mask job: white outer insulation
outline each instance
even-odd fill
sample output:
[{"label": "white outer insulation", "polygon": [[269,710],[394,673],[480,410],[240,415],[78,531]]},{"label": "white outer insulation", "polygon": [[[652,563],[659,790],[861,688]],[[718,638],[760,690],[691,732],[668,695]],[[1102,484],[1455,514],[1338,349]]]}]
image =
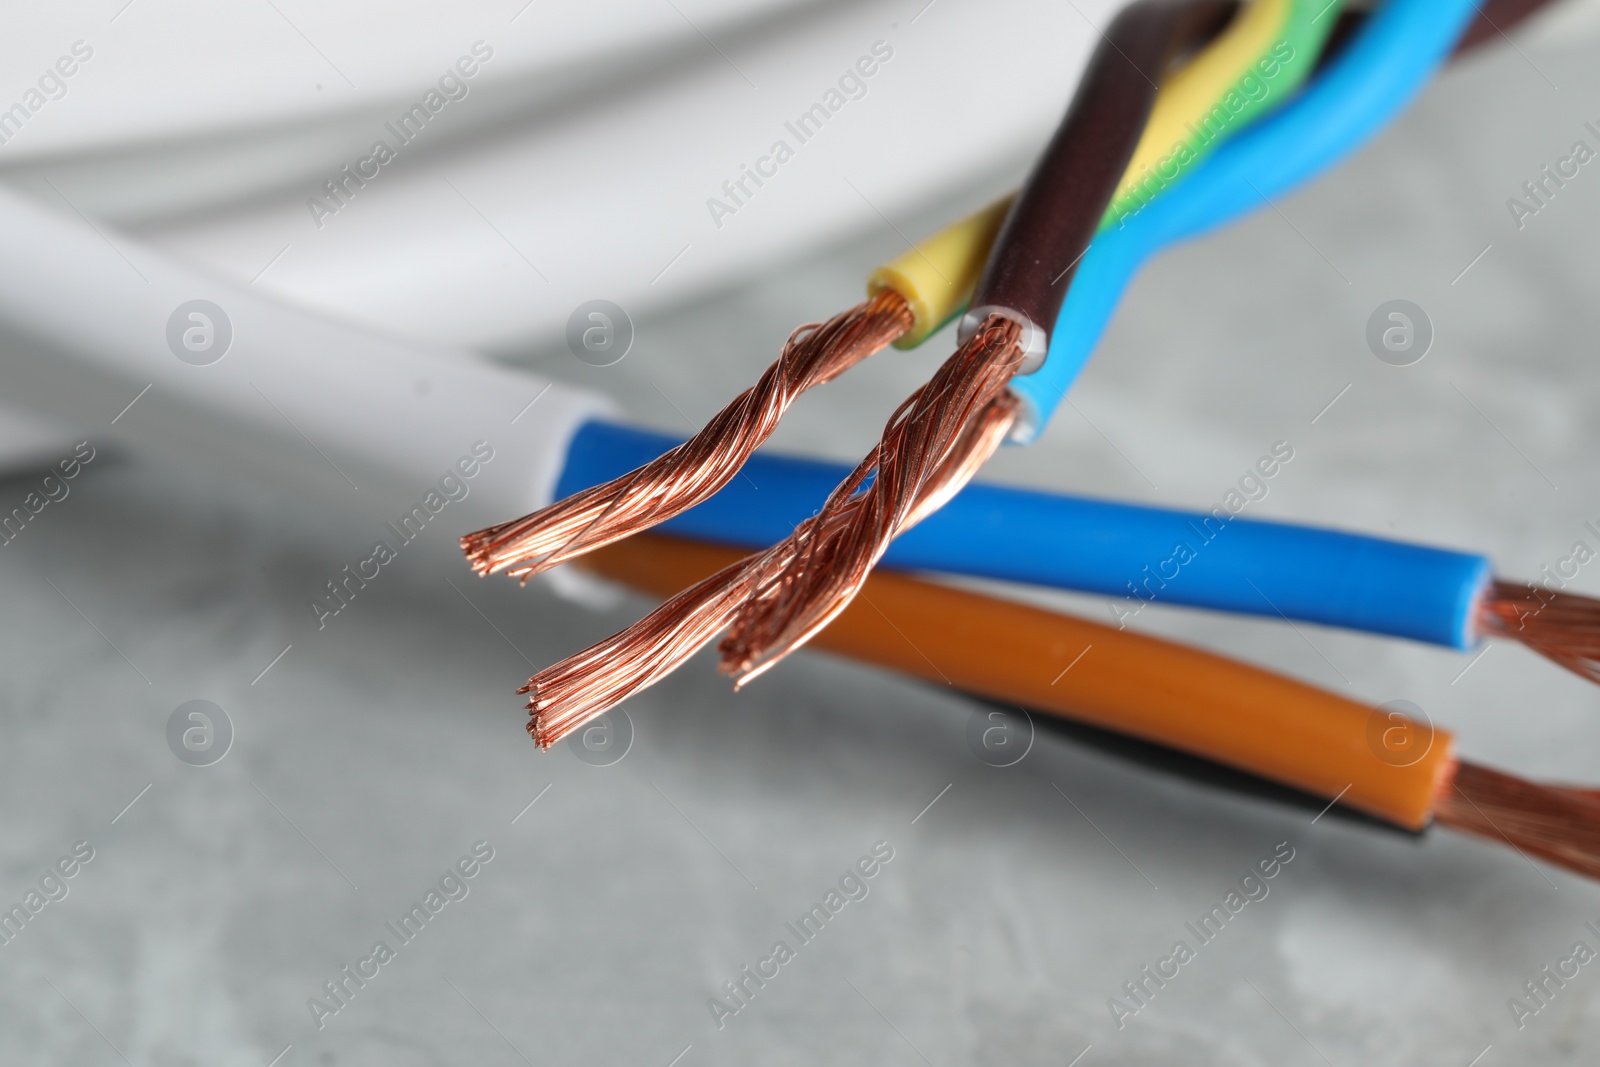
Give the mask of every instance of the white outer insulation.
[{"label": "white outer insulation", "polygon": [[[0,195],[0,352],[0,394],[6,401],[61,419],[92,440],[204,462],[231,475],[262,476],[290,489],[329,493],[360,504],[405,507],[419,500],[476,441],[489,441],[496,456],[472,482],[467,515],[505,519],[547,501],[572,434],[582,422],[611,410],[605,397],[456,354],[438,354],[284,306],[247,287],[215,280],[109,231],[103,235],[73,216],[55,214],[9,192]],[[218,362],[199,367],[180,360],[168,346],[167,321],[179,304],[198,298],[216,302],[231,320],[232,345]]]},{"label": "white outer insulation", "polygon": [[[470,128],[498,91],[486,82],[461,104],[449,104],[421,136],[333,216],[314,218],[306,203],[339,165],[359,159],[386,133],[376,114],[319,168],[207,211],[135,220],[147,240],[224,275],[250,280],[291,303],[442,345],[505,348],[551,342],[579,303],[600,297],[622,304],[637,320],[820,246],[870,233],[896,241],[914,213],[965,185],[990,182],[997,169],[1023,166],[1056,123],[1117,0],[1010,0],[930,5],[864,0],[816,4],[795,22],[700,50],[696,62],[647,72],[606,92],[525,114],[480,130]],[[103,201],[89,183],[51,173],[63,193],[93,217]],[[880,59],[854,99],[840,94],[840,79],[877,48]],[[795,121],[826,102],[839,108],[802,139]],[[760,165],[768,176],[732,196],[723,187]],[[788,162],[763,164],[780,140],[793,150]],[[201,166],[173,167],[175,188]],[[41,183],[32,188],[48,203],[56,194]],[[722,215],[713,198],[738,210]]]},{"label": "white outer insulation", "polygon": [[636,55],[708,50],[702,33],[721,39],[804,6],[811,0],[681,0],[693,23],[671,4],[646,0],[585,0],[580,4],[529,3],[525,0],[342,0],[334,5],[285,0],[272,4],[219,4],[212,0],[164,0],[157,5],[116,0],[109,5],[8,4],[5,36],[0,39],[0,67],[11,75],[0,92],[8,106],[75,40],[83,40],[95,54],[3,153],[6,164],[20,158],[67,157],[120,145],[167,144],[187,137],[226,134],[250,127],[304,129],[379,105],[386,110],[427,86],[463,46],[481,37],[499,53],[483,74],[490,81],[528,83],[543,97],[564,83],[603,84],[625,78]]}]

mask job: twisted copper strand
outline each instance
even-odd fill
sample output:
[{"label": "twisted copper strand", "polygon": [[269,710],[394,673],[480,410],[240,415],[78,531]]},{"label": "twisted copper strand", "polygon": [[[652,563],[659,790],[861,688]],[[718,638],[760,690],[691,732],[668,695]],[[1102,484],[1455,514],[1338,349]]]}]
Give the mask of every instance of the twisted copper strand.
[{"label": "twisted copper strand", "polygon": [[[1001,398],[1022,357],[1020,325],[1002,316],[992,316],[889,421],[879,443],[876,478],[857,500],[831,496],[815,524],[797,529],[790,539],[796,543],[792,561],[772,580],[777,588],[744,604],[721,645],[723,672],[736,676],[736,687],[748,683],[815,635],[850,604],[895,536],[953,496],[998,447],[1015,416],[1014,404]],[[960,470],[952,471],[949,466],[957,440],[969,443],[960,453]],[[926,491],[937,474],[940,494]]]},{"label": "twisted copper strand", "polygon": [[726,406],[691,439],[628,474],[574,494],[529,515],[492,526],[461,538],[461,545],[476,573],[489,574],[505,571],[522,580],[666,520],[701,503],[723,488],[774,430],[787,410],[803,392],[831,380],[903,335],[913,325],[912,313],[904,298],[891,289],[823,323],[803,325],[790,336],[779,358],[767,368],[757,383]]},{"label": "twisted copper strand", "polygon": [[[534,675],[518,692],[532,694],[526,706],[532,716],[527,728],[541,748],[547,748],[622,700],[667,675],[724,628],[738,606],[755,591],[765,570],[787,559],[788,540],[727,567],[673,597],[624,630]],[[845,486],[858,486],[870,471],[875,451],[845,481]]]},{"label": "twisted copper strand", "polygon": [[1600,806],[1591,790],[1541,784],[1468,762],[1461,762],[1450,782],[1441,789],[1434,802],[1434,817],[1442,825],[1498,843],[1507,843],[1523,852],[1592,878],[1600,878]]},{"label": "twisted copper strand", "polygon": [[1516,641],[1591,682],[1600,683],[1600,600],[1576,594],[1558,593],[1532,585],[1496,580],[1482,602],[1479,613],[1479,626],[1485,632]]},{"label": "twisted copper strand", "polygon": [[[773,579],[791,561],[801,539],[791,538],[728,567],[674,597],[625,630],[535,675],[519,692],[532,694],[527,706],[532,716],[528,729],[541,748],[549,747],[629,696],[665,677],[724,629],[743,605],[774,593]],[[1016,414],[1013,402],[1007,396],[991,406],[957,442],[943,468],[926,485],[924,498],[911,514],[912,521],[935,510],[966,481],[1007,432]],[[844,498],[860,500],[857,490],[876,466],[876,450],[872,451],[835,492]],[[802,526],[825,522],[843,525],[851,520],[852,510],[845,508],[825,519],[819,514]]]}]

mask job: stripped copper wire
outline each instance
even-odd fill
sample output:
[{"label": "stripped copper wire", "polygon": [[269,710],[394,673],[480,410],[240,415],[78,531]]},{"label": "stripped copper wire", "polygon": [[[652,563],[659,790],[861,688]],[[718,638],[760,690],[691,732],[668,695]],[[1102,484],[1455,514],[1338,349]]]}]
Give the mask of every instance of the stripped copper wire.
[{"label": "stripped copper wire", "polygon": [[[536,674],[517,692],[531,695],[527,707],[532,716],[527,729],[541,747],[546,749],[624,699],[666,676],[721,632],[745,604],[775,594],[777,581],[805,538],[791,538],[729,566],[675,596],[626,629]],[[1015,416],[1014,402],[1005,395],[992,403],[950,450],[945,464],[925,485],[923,495],[911,511],[910,523],[936,510],[965,483],[1004,437]],[[859,503],[863,496],[858,491],[877,465],[875,449],[835,491],[835,495]],[[849,507],[827,515],[819,514],[801,525],[802,531],[819,523],[847,525],[853,516]]]},{"label": "stripped copper wire", "polygon": [[[746,557],[674,596],[626,629],[534,675],[518,692],[531,695],[526,707],[532,717],[527,728],[541,748],[547,748],[632,694],[663,678],[722,631],[737,609],[758,587],[762,576],[787,561],[788,540],[760,553]],[[857,488],[870,472],[875,450],[840,487]]]},{"label": "stripped copper wire", "polygon": [[790,336],[779,358],[768,367],[756,384],[727,405],[692,438],[649,463],[612,481],[581,491],[529,515],[480,530],[461,538],[461,546],[475,571],[484,575],[505,571],[522,580],[666,520],[705,501],[726,485],[772,432],[794,401],[805,391],[825,383],[893,342],[913,326],[913,314],[905,298],[893,290],[886,290],[823,323],[803,325]]},{"label": "stripped copper wire", "polygon": [[1004,391],[1022,358],[1020,325],[998,314],[991,317],[944,365],[893,414],[879,442],[874,482],[863,492],[846,496],[836,491],[825,503],[815,523],[802,526],[791,535],[792,557],[761,597],[746,600],[721,646],[723,672],[735,676],[736,688],[749,682],[810,639],[850,603],[895,536],[954,496],[998,448],[1015,418],[1015,404]]},{"label": "stripped copper wire", "polygon": [[1588,877],[1600,878],[1600,802],[1592,790],[1545,785],[1463,761],[1439,791],[1434,804],[1434,817],[1439,824],[1499,843],[1509,843],[1524,854],[1537,857]]},{"label": "stripped copper wire", "polygon": [[1479,607],[1479,626],[1485,632],[1519,642],[1565,668],[1592,682],[1600,683],[1600,600],[1576,594],[1560,593],[1539,586],[1495,580]]}]

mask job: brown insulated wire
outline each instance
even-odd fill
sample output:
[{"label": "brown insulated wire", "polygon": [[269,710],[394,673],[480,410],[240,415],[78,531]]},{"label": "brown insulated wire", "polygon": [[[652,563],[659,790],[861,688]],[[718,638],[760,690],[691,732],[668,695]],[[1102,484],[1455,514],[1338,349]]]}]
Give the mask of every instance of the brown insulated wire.
[{"label": "brown insulated wire", "polygon": [[[829,520],[799,529],[790,538],[797,543],[774,595],[749,600],[722,644],[722,670],[746,681],[799,647],[849,603],[921,497],[923,485],[944,463],[952,443],[961,438],[966,422],[996,398],[1022,366],[1027,328],[1052,328],[1077,262],[1090,243],[1141,136],[1166,71],[1174,59],[1200,45],[1225,23],[1235,6],[1218,0],[1139,0],[1123,9],[1104,33],[1063,120],[1009,211],[971,303],[977,314],[993,311],[920,392],[912,407],[895,413],[880,439],[876,477],[859,506],[836,495],[823,507],[824,521],[850,507],[855,516],[843,527]],[[826,530],[829,544],[800,544]]]},{"label": "brown insulated wire", "polygon": [[1064,118],[1021,189],[999,233],[972,302],[972,308],[1001,307],[1020,314],[1031,324],[1047,333],[1053,328],[1077,263],[1091,241],[1136,149],[1163,80],[1172,62],[1214,36],[1234,13],[1235,5],[1214,0],[1140,0],[1123,8],[1106,30]]}]

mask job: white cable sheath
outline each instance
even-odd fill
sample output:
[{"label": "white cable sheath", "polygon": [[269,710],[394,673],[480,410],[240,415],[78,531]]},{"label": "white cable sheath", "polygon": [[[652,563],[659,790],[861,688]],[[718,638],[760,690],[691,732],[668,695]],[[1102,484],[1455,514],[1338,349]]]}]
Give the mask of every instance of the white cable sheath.
[{"label": "white cable sheath", "polygon": [[[639,56],[687,49],[707,53],[706,36],[723,39],[807,5],[809,0],[599,0],[554,4],[547,0],[355,0],[220,4],[212,0],[113,0],[108,4],[7,4],[5,34],[0,37],[0,109],[22,100],[34,113],[0,153],[5,164],[20,158],[72,157],[110,147],[151,144],[247,129],[304,127],[400,102],[427,87],[473,40],[485,39],[497,54],[480,76],[484,81],[527,85],[544,98],[555,95],[562,82],[586,88],[627,78]],[[81,40],[76,55],[88,60],[62,66],[63,77],[40,79]],[[36,86],[43,99],[25,97]]]},{"label": "white cable sheath", "polygon": [[[90,218],[115,218],[179,257],[347,321],[444,346],[508,348],[551,343],[577,305],[598,298],[616,301],[637,320],[829,243],[869,233],[914,240],[908,219],[927,205],[1025,163],[1056,124],[1103,25],[1120,0],[987,0],[983,3],[834,2],[778,10],[741,32],[701,41],[679,63],[618,65],[612,84],[558,98],[509,77],[534,17],[562,26],[573,7],[536,5],[508,32],[481,35],[496,52],[473,81],[472,96],[444,105],[417,137],[402,144],[388,127],[475,38],[436,40],[436,60],[408,90],[394,79],[388,100],[347,128],[249,126],[253,114],[240,102],[238,124],[208,157],[196,143],[146,146],[142,156],[45,155],[12,176],[50,205],[66,199]],[[31,120],[15,147],[71,117],[87,133],[90,112],[125,113],[100,83],[85,81]],[[324,190],[344,166],[359,167],[380,139],[396,147],[395,158],[337,202]],[[312,138],[327,133],[285,170],[290,131]],[[706,3],[679,3],[685,18],[699,21]],[[307,207],[314,197],[340,208],[330,218]],[[350,40],[349,51],[366,59],[378,46]]]},{"label": "white cable sheath", "polygon": [[[204,462],[234,477],[264,477],[287,489],[335,494],[359,505],[406,508],[415,503],[481,441],[495,453],[470,479],[473,518],[517,515],[547,500],[572,434],[581,423],[610,409],[603,397],[456,354],[440,355],[287,307],[243,286],[216,281],[112,232],[48,211],[9,192],[0,197],[0,398],[77,426],[89,439]],[[212,301],[223,313],[201,310],[206,319],[179,318],[178,356],[169,342],[169,320],[181,304],[198,299]],[[233,335],[223,356],[209,365],[194,365],[218,352],[225,329]]]}]

